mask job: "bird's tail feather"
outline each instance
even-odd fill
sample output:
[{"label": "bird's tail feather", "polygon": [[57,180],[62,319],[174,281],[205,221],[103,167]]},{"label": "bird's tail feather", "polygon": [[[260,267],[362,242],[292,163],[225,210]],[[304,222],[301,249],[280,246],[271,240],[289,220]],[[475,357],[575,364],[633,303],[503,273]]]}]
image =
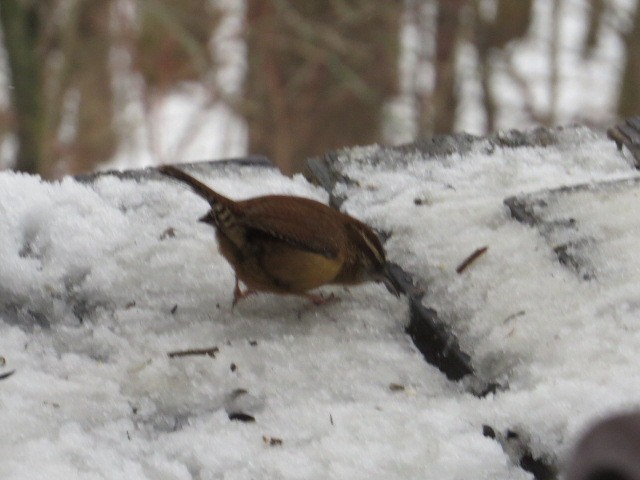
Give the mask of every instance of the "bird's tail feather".
[{"label": "bird's tail feather", "polygon": [[213,225],[219,229],[225,237],[229,239],[233,244],[240,248],[244,245],[245,230],[239,223],[237,217],[237,213],[234,208],[235,202],[232,200],[216,192],[200,181],[174,166],[170,165],[164,165],[158,168],[161,173],[174,178],[190,186],[198,195],[207,200],[211,208],[209,212],[199,220],[205,223]]},{"label": "bird's tail feather", "polygon": [[216,192],[202,182],[178,168],[172,165],[161,165],[158,170],[165,175],[169,176],[189,185],[193,191],[206,200],[207,200],[212,208],[223,206],[228,208],[233,202],[233,201],[222,195]]}]

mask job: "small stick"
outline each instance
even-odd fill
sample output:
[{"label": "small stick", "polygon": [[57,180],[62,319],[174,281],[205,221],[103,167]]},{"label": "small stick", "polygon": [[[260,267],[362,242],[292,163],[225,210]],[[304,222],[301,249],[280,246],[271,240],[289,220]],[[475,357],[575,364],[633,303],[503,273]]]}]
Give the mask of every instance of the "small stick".
[{"label": "small stick", "polygon": [[469,256],[456,268],[456,273],[460,274],[469,267],[471,263],[472,263],[476,260],[488,250],[488,245],[477,249]]},{"label": "small stick", "polygon": [[526,312],[525,310],[521,310],[521,311],[516,312],[508,316],[503,320],[503,324],[506,324],[512,320],[518,317],[522,316],[526,314]]},{"label": "small stick", "polygon": [[267,445],[272,446],[280,446],[283,444],[283,440],[279,438],[275,437],[271,437],[264,435],[262,437],[263,442]]},{"label": "small stick", "polygon": [[14,374],[15,372],[15,370],[11,370],[11,371],[6,372],[2,374],[0,374],[0,380],[3,380],[8,378]]},{"label": "small stick", "polygon": [[180,351],[174,351],[167,354],[169,358],[174,358],[179,357],[190,356],[205,355],[210,357],[215,358],[215,354],[219,352],[219,347],[214,346],[214,347],[198,349],[191,349]]}]

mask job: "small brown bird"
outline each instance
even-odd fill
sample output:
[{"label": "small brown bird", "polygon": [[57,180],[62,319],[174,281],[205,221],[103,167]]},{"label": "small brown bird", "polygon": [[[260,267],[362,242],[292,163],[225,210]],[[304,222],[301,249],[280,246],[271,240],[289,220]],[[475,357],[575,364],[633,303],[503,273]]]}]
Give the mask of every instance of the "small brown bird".
[{"label": "small brown bird", "polygon": [[[301,295],[318,304],[326,302],[327,298],[307,292],[327,284],[352,285],[369,281],[384,282],[391,293],[398,294],[388,274],[384,248],[375,233],[365,224],[322,203],[306,198],[282,195],[261,196],[241,201],[234,201],[216,192],[192,176],[171,165],[159,167],[160,172],[188,184],[196,193],[209,202],[211,210],[199,220],[215,227],[219,250],[236,272],[233,306],[241,299],[256,292]],[[247,291],[240,290],[240,280],[246,285]]]}]

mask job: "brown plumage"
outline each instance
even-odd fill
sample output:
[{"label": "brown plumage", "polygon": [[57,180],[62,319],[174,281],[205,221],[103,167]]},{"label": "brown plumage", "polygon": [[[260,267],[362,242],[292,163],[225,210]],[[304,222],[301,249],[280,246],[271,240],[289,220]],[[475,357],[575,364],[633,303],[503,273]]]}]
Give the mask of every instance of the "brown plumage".
[{"label": "brown plumage", "polygon": [[[377,236],[368,226],[358,220],[317,201],[300,197],[280,195],[261,196],[241,201],[234,201],[216,192],[195,178],[174,166],[166,165],[158,169],[164,174],[188,184],[194,191],[208,202],[211,208],[200,220],[215,227],[219,250],[234,269],[236,277],[233,303],[256,291],[283,294],[304,295],[315,303],[322,303],[324,298],[307,292],[326,284],[352,285],[368,281],[383,281],[391,291],[398,294],[387,280],[385,252]],[[240,290],[239,280],[248,287],[244,292]]]}]

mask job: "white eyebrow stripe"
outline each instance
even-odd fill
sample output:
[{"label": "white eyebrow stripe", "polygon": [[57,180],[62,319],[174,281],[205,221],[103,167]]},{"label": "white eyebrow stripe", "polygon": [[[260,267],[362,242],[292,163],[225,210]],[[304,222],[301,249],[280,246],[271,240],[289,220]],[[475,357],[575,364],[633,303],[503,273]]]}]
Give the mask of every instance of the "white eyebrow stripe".
[{"label": "white eyebrow stripe", "polygon": [[369,249],[374,255],[380,264],[386,263],[383,255],[377,247],[368,237],[363,231],[358,228],[357,230],[359,234],[366,244]]}]

